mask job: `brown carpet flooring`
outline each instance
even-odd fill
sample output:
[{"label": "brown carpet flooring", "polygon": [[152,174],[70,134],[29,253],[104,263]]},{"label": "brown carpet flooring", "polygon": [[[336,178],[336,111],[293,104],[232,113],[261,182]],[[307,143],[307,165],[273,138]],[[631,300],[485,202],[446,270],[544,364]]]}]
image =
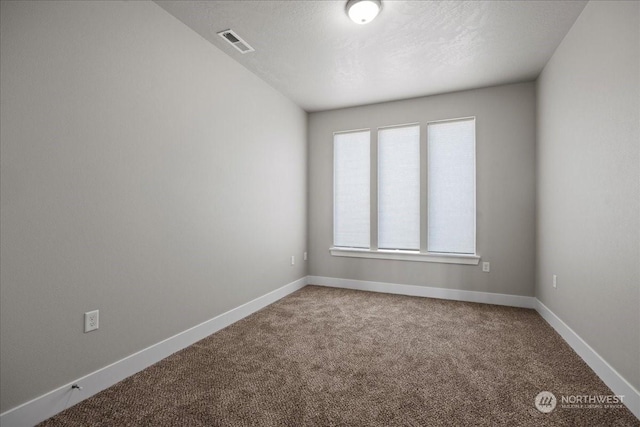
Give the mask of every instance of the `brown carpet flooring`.
[{"label": "brown carpet flooring", "polygon": [[[44,426],[483,426],[640,426],[640,422],[625,408],[561,408],[561,395],[607,395],[612,393],[558,335],[534,310],[309,286],[191,346],[40,424]],[[542,390],[552,391],[558,399],[558,407],[547,415],[534,407],[534,397]]]}]

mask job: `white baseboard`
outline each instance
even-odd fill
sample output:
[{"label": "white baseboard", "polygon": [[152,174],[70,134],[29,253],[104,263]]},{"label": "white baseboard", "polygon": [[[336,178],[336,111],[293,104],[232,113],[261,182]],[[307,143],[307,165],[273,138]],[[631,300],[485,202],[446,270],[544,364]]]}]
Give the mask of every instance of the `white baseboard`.
[{"label": "white baseboard", "polygon": [[546,306],[536,298],[536,310],[561,336],[570,346],[587,364],[598,376],[615,394],[624,396],[624,403],[627,407],[636,417],[640,419],[640,392],[630,384],[604,359],[574,331]]},{"label": "white baseboard", "polygon": [[308,276],[307,284],[367,291],[442,299],[500,305],[527,308],[535,308],[535,303],[536,299],[533,297],[483,292],[418,286],[388,283],[335,278],[316,276]]},{"label": "white baseboard", "polygon": [[[0,414],[0,427],[30,427],[146,368],[176,352],[228,326],[309,284],[340,288],[443,299],[501,305],[526,308],[534,308],[562,337],[591,368],[615,394],[625,396],[624,403],[636,417],[640,418],[640,393],[619,374],[578,335],[558,317],[537,299],[533,297],[439,288],[313,276],[306,276],[156,344],[10,410]],[[83,390],[71,390],[71,384],[79,384]]]},{"label": "white baseboard", "polygon": [[[307,285],[307,276],[295,281],[222,314],[142,350],[114,363],[12,409],[0,414],[0,427],[30,427],[99,392],[169,356],[174,353],[226,327]],[[73,383],[81,386],[83,390],[71,390]]]}]

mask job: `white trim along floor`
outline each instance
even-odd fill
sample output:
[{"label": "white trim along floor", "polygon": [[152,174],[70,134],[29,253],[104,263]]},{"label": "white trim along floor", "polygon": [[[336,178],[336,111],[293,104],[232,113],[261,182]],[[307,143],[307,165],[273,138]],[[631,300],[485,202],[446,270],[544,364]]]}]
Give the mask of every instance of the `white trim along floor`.
[{"label": "white trim along floor", "polygon": [[[146,368],[176,352],[310,284],[340,288],[414,296],[454,300],[535,309],[563,338],[616,395],[623,395],[625,404],[636,417],[640,418],[640,393],[630,384],[564,322],[534,297],[459,290],[439,288],[314,276],[305,276],[284,286],[140,351],[92,373],[69,383],[21,405],[0,414],[0,427],[13,427],[32,426]],[[74,383],[82,386],[81,390],[70,388]]]}]

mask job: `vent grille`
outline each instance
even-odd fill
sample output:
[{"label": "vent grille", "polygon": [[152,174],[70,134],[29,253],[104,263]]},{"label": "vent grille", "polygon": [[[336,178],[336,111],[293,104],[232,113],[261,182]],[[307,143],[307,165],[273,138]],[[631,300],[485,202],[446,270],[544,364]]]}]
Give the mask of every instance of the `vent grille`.
[{"label": "vent grille", "polygon": [[255,50],[232,30],[229,29],[216,33],[220,36],[240,52],[244,54],[245,53],[252,52]]}]

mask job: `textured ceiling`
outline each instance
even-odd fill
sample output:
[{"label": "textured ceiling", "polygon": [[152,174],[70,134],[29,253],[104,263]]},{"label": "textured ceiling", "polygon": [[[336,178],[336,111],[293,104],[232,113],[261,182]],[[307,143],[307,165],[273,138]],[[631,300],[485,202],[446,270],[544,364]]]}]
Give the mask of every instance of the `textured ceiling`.
[{"label": "textured ceiling", "polygon": [[[157,1],[159,5],[244,66],[283,93],[307,111],[317,111],[530,80],[536,78],[586,4],[586,1],[398,1],[383,0],[383,10],[374,21],[366,25],[355,25],[345,14],[345,1]],[[219,37],[216,32],[231,28],[256,51],[243,55]]]}]

